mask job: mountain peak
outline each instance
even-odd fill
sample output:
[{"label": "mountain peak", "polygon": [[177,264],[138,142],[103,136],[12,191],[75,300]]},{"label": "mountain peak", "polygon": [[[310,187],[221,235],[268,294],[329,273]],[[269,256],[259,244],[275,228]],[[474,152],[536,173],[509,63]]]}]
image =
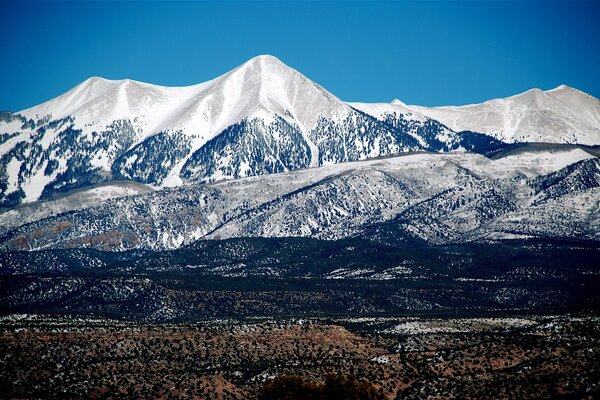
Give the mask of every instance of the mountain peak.
[{"label": "mountain peak", "polygon": [[560,84],[560,85],[552,89],[546,91],[547,93],[562,92],[571,92],[582,93],[587,95],[587,93],[583,92],[580,90],[571,86],[564,84]]},{"label": "mountain peak", "polygon": [[88,83],[103,82],[108,81],[108,79],[98,76],[92,76],[81,82],[84,83]]},{"label": "mountain peak", "polygon": [[127,85],[132,84],[148,86],[157,86],[155,85],[127,78],[121,79],[108,79],[103,77],[97,76],[93,76],[80,83],[77,87],[102,86],[109,86],[113,87]]},{"label": "mountain peak", "polygon": [[571,86],[569,86],[565,84],[562,84],[551,90],[546,91],[547,94],[560,95],[577,95],[581,96],[582,95],[586,97],[592,97],[593,99],[593,96],[578,89]]},{"label": "mountain peak", "polygon": [[543,90],[536,88],[505,98],[494,99],[478,104],[454,107],[413,107],[418,111],[431,118],[436,119],[455,131],[466,131],[483,132],[505,142],[573,143],[595,145],[600,141],[600,101],[592,96],[563,84],[551,90]]},{"label": "mountain peak", "polygon": [[90,88],[105,87],[110,85],[114,85],[115,81],[111,80],[98,76],[93,76],[86,79],[70,90],[73,91],[78,91],[87,90]]},{"label": "mountain peak", "polygon": [[405,103],[398,99],[395,99],[391,101],[392,106],[393,105],[396,105],[400,106],[407,107],[406,103]]},{"label": "mountain peak", "polygon": [[268,54],[262,54],[264,55],[259,55],[252,58],[248,60],[245,64],[258,62],[267,63],[284,64],[283,62],[276,57]]},{"label": "mountain peak", "polygon": [[[269,114],[290,117],[304,129],[313,128],[317,123],[319,118],[324,116],[330,118],[345,116],[349,110],[346,104],[299,72],[272,55],[259,55],[247,61],[238,67],[216,79],[211,87],[211,100],[220,104],[212,109],[221,108],[221,104],[225,106],[224,110],[230,117],[223,121],[229,124],[265,111]],[[218,129],[224,128],[223,124],[219,124]]]},{"label": "mountain peak", "polygon": [[260,55],[250,59],[235,69],[234,70],[252,71],[261,75],[268,74],[280,74],[286,71],[293,70],[293,69],[274,56],[268,55]]},{"label": "mountain peak", "polygon": [[573,90],[575,89],[565,84],[562,84],[553,89],[548,90],[549,92],[563,90]]},{"label": "mountain peak", "polygon": [[269,55],[260,55],[249,60],[240,66],[239,69],[253,72],[262,76],[262,77],[269,76],[280,76],[285,79],[289,79],[291,76],[302,75],[301,73],[286,64],[276,57]]},{"label": "mountain peak", "polygon": [[523,92],[503,99],[493,99],[488,101],[493,102],[500,100],[505,101],[508,99],[514,99],[531,98],[541,96],[545,94],[546,93],[542,90],[538,88],[532,88]]}]

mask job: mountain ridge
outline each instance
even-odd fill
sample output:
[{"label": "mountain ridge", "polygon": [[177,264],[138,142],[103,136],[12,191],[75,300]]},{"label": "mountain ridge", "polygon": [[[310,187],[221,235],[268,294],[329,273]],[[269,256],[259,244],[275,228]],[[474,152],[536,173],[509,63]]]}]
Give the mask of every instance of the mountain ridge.
[{"label": "mountain ridge", "polygon": [[509,239],[513,237],[540,237],[600,241],[597,209],[600,205],[600,165],[597,158],[578,149],[538,151],[538,163],[545,162],[547,166],[536,171],[516,162],[507,163],[471,153],[422,153],[334,165],[276,174],[271,174],[200,185],[194,185],[111,198],[76,209],[68,209],[59,201],[43,208],[57,210],[56,214],[44,214],[34,208],[25,209],[27,215],[38,214],[37,220],[28,220],[13,211],[0,216],[0,220],[7,229],[0,231],[0,247],[4,250],[38,250],[50,248],[95,248],[100,250],[121,251],[141,248],[158,251],[178,248],[200,239],[214,240],[239,237],[308,237],[331,240],[349,237],[357,237],[389,243],[410,240],[440,244]]},{"label": "mountain ridge", "polygon": [[426,107],[414,105],[407,106],[407,108],[437,120],[454,130],[472,130],[488,134],[504,142],[527,142],[566,143],[596,145],[600,145],[600,100],[582,91],[564,84],[546,91],[534,88],[509,97],[491,99],[484,102],[459,106]]},{"label": "mountain ridge", "polygon": [[[112,180],[131,180],[158,188],[278,172],[425,149],[409,132],[421,129],[419,121],[410,121],[400,127],[393,127],[354,109],[297,71],[271,56],[259,56],[208,82],[186,87],[168,88],[127,80],[111,81],[100,78],[90,78],[61,96],[20,113],[4,113],[0,121],[0,130],[3,134],[0,146],[0,206],[9,207],[46,198],[55,193]],[[434,136],[446,129],[437,124],[423,128]]]},{"label": "mountain ridge", "polygon": [[[216,78],[206,82],[184,87],[165,87],[132,80],[109,80],[98,77],[89,78],[60,96],[20,112],[0,114],[0,207],[8,208],[49,198],[56,194],[104,182],[127,180],[149,185],[156,189],[288,171],[342,162],[361,160],[411,151],[470,151],[486,154],[503,148],[509,139],[496,132],[487,132],[479,126],[455,126],[436,110],[407,105],[398,100],[388,103],[346,103],[319,85],[273,56],[263,55],[254,58]],[[581,109],[586,119],[595,123],[596,107],[592,97],[565,86],[546,92],[534,91],[529,95],[540,97],[555,104],[572,103]],[[577,116],[567,109],[564,120],[568,126],[577,126]],[[540,117],[552,116],[544,109]],[[529,142],[540,137],[529,136]]]}]

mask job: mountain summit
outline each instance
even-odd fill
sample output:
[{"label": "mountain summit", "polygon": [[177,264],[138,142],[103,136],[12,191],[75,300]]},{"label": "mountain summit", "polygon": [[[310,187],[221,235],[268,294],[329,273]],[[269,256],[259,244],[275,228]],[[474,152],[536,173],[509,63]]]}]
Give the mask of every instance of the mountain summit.
[{"label": "mountain summit", "polygon": [[556,88],[545,91],[536,88],[507,98],[495,99],[479,104],[460,106],[430,107],[410,106],[412,110],[437,120],[454,130],[469,130],[489,134],[500,140],[508,142],[526,142],[565,143],[595,145],[600,144],[600,100],[581,91],[565,85],[561,85]]},{"label": "mountain summit", "polygon": [[110,80],[98,77],[89,78],[66,93],[41,105],[24,110],[18,113],[28,118],[39,118],[50,115],[52,119],[73,118],[88,131],[105,128],[113,120],[129,119],[140,134],[139,140],[162,131],[178,130],[191,135],[201,131],[206,141],[230,125],[248,117],[261,114],[277,115],[294,118],[308,129],[313,128],[320,116],[345,115],[348,107],[334,96],[273,56],[263,55],[251,59],[242,65],[211,81],[186,87],[164,87],[131,80]]}]

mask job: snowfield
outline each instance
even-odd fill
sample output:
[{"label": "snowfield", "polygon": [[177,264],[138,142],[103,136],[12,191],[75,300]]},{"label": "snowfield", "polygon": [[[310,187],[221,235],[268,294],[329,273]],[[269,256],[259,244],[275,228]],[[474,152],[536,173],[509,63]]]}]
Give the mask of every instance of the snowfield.
[{"label": "snowfield", "polygon": [[506,98],[489,100],[483,103],[461,106],[431,107],[408,106],[409,109],[437,120],[456,131],[467,130],[486,133],[506,142],[570,143],[575,144],[600,145],[600,100],[574,88],[565,85],[561,85],[551,90],[543,91],[539,89],[532,89],[520,94]]}]

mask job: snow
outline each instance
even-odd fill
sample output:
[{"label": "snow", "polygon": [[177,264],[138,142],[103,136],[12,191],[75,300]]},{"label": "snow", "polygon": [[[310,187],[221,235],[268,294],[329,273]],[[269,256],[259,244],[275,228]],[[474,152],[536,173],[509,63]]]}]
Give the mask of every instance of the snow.
[{"label": "snow", "polygon": [[111,167],[109,163],[110,162],[110,158],[106,152],[107,151],[98,151],[93,158],[92,158],[90,163],[92,167],[102,169],[106,171],[110,171]]},{"label": "snow", "polygon": [[[432,119],[416,111],[397,99],[389,103],[347,103],[352,107],[369,115],[385,123],[388,118],[397,119],[401,118],[406,121],[410,121],[419,124],[423,124]],[[452,139],[456,137],[455,133],[444,127],[437,139],[444,143],[450,143]],[[417,133],[416,129],[409,129],[405,132],[415,138],[420,145],[427,149],[427,144],[423,137]]]},{"label": "snow", "polygon": [[[169,87],[154,85],[128,79],[114,81],[93,76],[59,97],[20,112],[26,117],[33,118],[52,115],[53,120],[69,116],[74,118],[74,128],[89,134],[94,131],[101,131],[116,120],[127,119],[133,124],[136,134],[131,147],[159,132],[181,132],[190,142],[189,154],[173,166],[168,166],[169,172],[160,187],[182,186],[180,171],[195,151],[228,127],[245,119],[258,118],[268,123],[278,116],[298,127],[310,149],[311,156],[310,167],[317,167],[319,152],[309,133],[322,117],[340,122],[356,109],[380,119],[392,115],[422,122],[434,117],[455,130],[469,129],[491,134],[503,141],[575,142],[600,145],[600,101],[580,91],[563,85],[548,91],[535,89],[504,99],[491,100],[484,103],[459,107],[428,107],[410,106],[398,100],[387,103],[345,103],[297,71],[271,56],[263,55],[254,58],[215,79],[191,86]],[[495,164],[484,158],[464,159],[470,169],[483,176],[504,177],[509,172],[517,171],[532,176],[554,171],[568,164],[590,157],[583,149],[566,153],[511,154]],[[27,202],[35,201],[53,177],[44,177],[42,165],[24,184]],[[99,149],[91,159],[91,166],[111,171],[112,152]],[[25,128],[21,133],[0,145],[0,155],[5,154],[21,141],[31,141],[32,132]],[[9,191],[17,190],[18,161],[8,163]],[[56,138],[56,130],[47,129],[39,144],[46,149]],[[15,121],[1,126],[4,132],[20,132],[20,122]],[[379,156],[379,137],[369,153],[362,151],[360,158]],[[448,142],[455,136],[448,129],[439,135],[440,140]],[[419,157],[377,162],[422,162]],[[228,165],[232,159],[230,154],[220,160],[221,165]],[[216,180],[230,178],[218,172],[212,178]],[[365,150],[367,144],[356,141],[357,148]],[[127,160],[126,168],[136,160],[137,154]],[[249,164],[242,164],[242,175],[249,170]],[[409,131],[420,143],[424,145],[423,138]],[[442,158],[433,163],[451,162]],[[59,160],[64,168],[66,160]]]},{"label": "snow", "polygon": [[497,160],[497,162],[504,164],[508,167],[518,170],[529,177],[543,175],[560,170],[566,166],[586,159],[594,158],[594,156],[581,149],[577,148],[566,151],[525,151],[503,157]]},{"label": "snow", "polygon": [[489,100],[483,103],[460,106],[429,107],[415,106],[408,106],[408,108],[441,122],[455,131],[467,130],[489,134],[502,141],[513,142],[573,143],[591,145],[600,145],[600,100],[564,84],[554,89],[545,91],[538,89],[532,89],[520,94],[505,98]]},{"label": "snow", "polygon": [[12,121],[7,123],[3,124],[1,133],[10,133],[19,132],[21,129],[22,123],[20,120],[16,119]]},{"label": "snow", "polygon": [[[180,87],[165,87],[132,80],[110,80],[98,77],[89,78],[64,94],[40,105],[21,111],[24,116],[32,118],[50,115],[55,119],[71,116],[75,118],[77,128],[89,131],[102,129],[106,124],[118,119],[129,119],[140,133],[137,142],[161,131],[180,130],[190,136],[199,135],[199,139],[194,141],[193,149],[197,149],[228,126],[263,111],[271,115],[278,115],[298,124],[311,150],[313,163],[318,157],[318,151],[307,134],[316,124],[320,117],[338,120],[347,116],[351,107],[380,119],[387,114],[403,115],[406,119],[424,121],[428,117],[438,120],[456,131],[469,130],[490,134],[504,141],[575,142],[583,144],[600,144],[600,101],[587,94],[564,85],[548,91],[534,89],[508,98],[490,100],[483,103],[461,106],[431,107],[409,106],[397,99],[389,103],[344,103],[297,71],[285,65],[275,57],[265,55],[256,57],[215,79],[195,85]],[[18,129],[17,122],[12,122],[9,128]]]},{"label": "snow", "polygon": [[[19,142],[31,139],[31,132],[27,129],[21,133],[16,135],[0,145],[0,156],[7,153],[16,146]],[[15,133],[6,129],[5,129],[7,125],[2,125],[2,131],[9,133]]]},{"label": "snow", "polygon": [[[433,243],[489,239],[491,235],[507,232],[536,236],[548,236],[597,238],[600,231],[599,188],[591,182],[576,183],[572,194],[562,194],[538,204],[545,192],[535,193],[522,175],[500,161],[469,153],[418,153],[408,155],[239,179],[176,189],[168,189],[129,199],[112,200],[99,204],[90,200],[78,202],[78,197],[58,208],[49,202],[19,208],[20,214],[10,212],[13,217],[7,222],[0,213],[0,231],[10,225],[50,216],[49,224],[63,216],[54,216],[63,210],[85,208],[90,210],[75,213],[73,220],[78,222],[68,234],[73,237],[93,231],[97,235],[118,228],[136,230],[145,249],[172,249],[199,239],[224,239],[237,237],[304,236],[331,240],[361,234],[365,225],[391,220],[406,211],[411,224],[401,228]],[[331,279],[409,279],[419,275],[419,265],[401,263],[384,270],[374,270],[368,265],[356,266],[355,270],[337,269],[326,276]],[[589,160],[576,169],[600,181],[600,168],[595,161]],[[473,205],[454,209],[454,205],[463,198]],[[498,190],[491,192],[493,203],[486,203],[492,187]],[[50,242],[40,241],[35,248],[41,248]],[[52,246],[61,246],[66,242],[52,242]],[[147,232],[139,226],[152,227]],[[33,228],[25,226],[23,232]],[[411,214],[411,208],[419,214]]]},{"label": "snow", "polygon": [[396,99],[389,103],[372,103],[350,102],[347,104],[356,109],[372,116],[378,119],[382,119],[387,115],[394,115],[392,114],[403,115],[408,120],[424,122],[427,118],[427,117],[411,108],[397,99]]},{"label": "snow", "polygon": [[[593,187],[582,191],[578,190],[563,195],[557,198],[552,198],[535,205],[519,209],[501,216],[469,236],[470,240],[477,240],[481,238],[495,239],[500,238],[511,238],[506,232],[512,233],[517,232],[535,237],[546,236],[551,232],[558,236],[565,238],[574,237],[583,237],[595,240],[600,236],[600,187]],[[596,179],[600,180],[600,175]]]},{"label": "snow", "polygon": [[19,172],[22,162],[14,158],[8,163],[6,171],[8,176],[8,186],[6,190],[6,194],[8,194],[18,190],[19,186],[18,185]]},{"label": "snow", "polygon": [[[190,140],[190,153],[170,170],[162,186],[169,187],[184,184],[178,174],[194,152],[228,127],[245,119],[260,119],[267,124],[278,116],[297,126],[309,147],[311,154],[310,166],[317,166],[320,152],[308,134],[317,124],[320,118],[338,120],[346,117],[352,110],[349,106],[295,70],[284,64],[275,57],[264,55],[256,57],[215,79],[199,84],[182,87],[165,87],[127,79],[121,80],[111,80],[98,77],[89,78],[64,94],[44,103],[19,112],[27,118],[39,118],[50,114],[54,120],[69,116],[74,119],[74,129],[80,129],[87,135],[104,129],[116,120],[130,120],[136,133],[131,148],[159,132],[181,132]],[[91,159],[91,166],[110,171],[111,157],[100,152]],[[10,140],[2,146],[2,155],[18,142],[28,138],[21,136]],[[55,138],[54,132],[47,132],[41,143],[45,149]],[[28,198],[32,201],[44,188],[28,188]],[[44,182],[39,176],[34,185],[39,185]],[[9,127],[18,128],[14,122]],[[132,164],[134,158],[127,161]]]},{"label": "snow", "polygon": [[372,358],[371,361],[376,363],[383,364],[387,364],[391,361],[390,360],[389,356],[383,355],[379,356],[377,356]]},{"label": "snow", "polygon": [[[310,148],[314,166],[318,157],[318,150],[308,136],[308,131],[314,128],[321,117],[336,119],[343,118],[351,111],[349,106],[273,56],[258,56],[216,79],[195,85],[183,87],[166,87],[130,80],[112,80],[96,77],[90,78],[64,94],[40,105],[21,111],[22,115],[33,118],[50,114],[54,120],[69,116],[74,117],[76,128],[89,132],[101,130],[114,120],[130,119],[139,135],[134,145],[151,136],[162,131],[181,131],[192,138],[192,153],[226,128],[246,118],[261,118],[269,121],[276,115],[293,122],[298,125]],[[97,158],[95,163],[105,168]]]},{"label": "snow", "polygon": [[340,268],[335,270],[334,270],[325,276],[325,279],[344,279],[359,278],[365,275],[371,274],[374,272],[372,269],[364,268],[351,269],[345,268]]},{"label": "snow", "polygon": [[532,327],[539,324],[536,320],[521,318],[481,318],[465,319],[459,318],[457,319],[410,319],[385,330],[386,333],[390,333],[410,335],[440,333],[463,333],[501,330]]},{"label": "snow", "polygon": [[58,199],[37,204],[25,205],[5,212],[0,214],[0,232],[24,224],[45,218],[51,215],[55,215],[63,212],[86,208],[100,203],[100,202],[114,198],[146,193],[152,190],[148,186],[136,183],[113,183],[99,186],[80,191],[76,191],[68,195]]},{"label": "snow", "polygon": [[47,162],[46,162],[44,166],[38,169],[36,173],[26,180],[22,187],[25,193],[26,197],[23,202],[27,203],[37,201],[42,193],[46,185],[53,181],[56,175],[57,171],[56,171],[50,176],[46,176],[44,172]]},{"label": "snow", "polygon": [[179,173],[185,162],[187,159],[177,164],[175,168],[170,171],[168,176],[164,179],[162,183],[162,187],[168,188],[169,187],[173,187],[182,186],[183,184],[183,180],[179,177]]},{"label": "snow", "polygon": [[372,275],[368,279],[375,280],[386,280],[397,279],[404,276],[412,274],[412,269],[408,267],[404,266],[399,266],[397,267],[390,268],[383,271]]}]

